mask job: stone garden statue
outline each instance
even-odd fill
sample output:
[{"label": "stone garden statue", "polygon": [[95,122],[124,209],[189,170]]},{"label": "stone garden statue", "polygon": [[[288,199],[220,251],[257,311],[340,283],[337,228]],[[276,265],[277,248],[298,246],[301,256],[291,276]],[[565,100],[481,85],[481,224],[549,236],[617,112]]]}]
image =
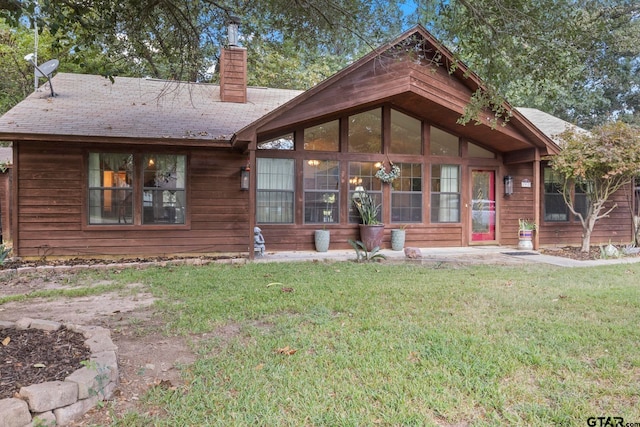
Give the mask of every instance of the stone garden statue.
[{"label": "stone garden statue", "polygon": [[254,253],[258,253],[260,257],[264,255],[265,247],[265,241],[263,236],[259,227],[254,227]]}]

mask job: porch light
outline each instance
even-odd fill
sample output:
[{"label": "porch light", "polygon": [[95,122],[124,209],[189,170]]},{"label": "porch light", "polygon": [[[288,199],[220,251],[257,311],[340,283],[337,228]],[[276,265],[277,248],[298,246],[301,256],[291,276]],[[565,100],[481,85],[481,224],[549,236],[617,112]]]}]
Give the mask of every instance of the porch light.
[{"label": "porch light", "polygon": [[246,166],[242,166],[244,167],[241,167],[241,190],[245,191],[249,190],[250,176],[250,168]]},{"label": "porch light", "polygon": [[513,193],[513,177],[509,175],[505,175],[503,179],[504,183],[504,195],[507,196],[511,196]]},{"label": "porch light", "polygon": [[228,42],[229,46],[238,46],[238,29],[240,22],[240,18],[235,16],[229,16],[227,23],[228,38]]}]

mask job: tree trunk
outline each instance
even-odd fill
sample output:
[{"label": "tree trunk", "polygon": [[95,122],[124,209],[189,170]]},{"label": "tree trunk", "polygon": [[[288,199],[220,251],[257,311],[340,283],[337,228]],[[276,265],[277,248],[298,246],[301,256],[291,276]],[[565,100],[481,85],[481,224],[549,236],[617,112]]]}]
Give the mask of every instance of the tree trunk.
[{"label": "tree trunk", "polygon": [[585,222],[586,227],[583,227],[582,243],[581,252],[588,253],[590,250],[590,241],[593,229],[595,225],[597,216],[592,214]]}]

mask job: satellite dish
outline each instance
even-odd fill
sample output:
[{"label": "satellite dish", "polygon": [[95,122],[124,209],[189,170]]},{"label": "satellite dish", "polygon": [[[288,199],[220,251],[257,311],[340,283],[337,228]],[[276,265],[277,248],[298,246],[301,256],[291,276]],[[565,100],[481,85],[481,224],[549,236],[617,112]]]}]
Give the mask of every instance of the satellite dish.
[{"label": "satellite dish", "polygon": [[59,65],[59,60],[53,59],[48,61],[43,64],[37,66],[35,73],[37,77],[50,77],[52,73],[56,70]]},{"label": "satellite dish", "polygon": [[59,60],[55,59],[50,60],[44,63],[39,66],[34,62],[35,55],[31,53],[25,56],[24,59],[33,65],[35,69],[34,73],[36,78],[43,77],[47,78],[48,80],[51,92],[51,96],[54,97],[55,93],[52,86],[51,79],[52,74],[57,68],[59,64]]}]

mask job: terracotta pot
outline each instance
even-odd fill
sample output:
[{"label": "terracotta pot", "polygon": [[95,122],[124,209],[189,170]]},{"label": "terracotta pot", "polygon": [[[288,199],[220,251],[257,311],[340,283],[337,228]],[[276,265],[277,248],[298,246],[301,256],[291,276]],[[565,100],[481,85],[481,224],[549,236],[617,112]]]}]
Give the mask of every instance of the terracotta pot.
[{"label": "terracotta pot", "polygon": [[360,224],[360,239],[366,247],[367,251],[371,251],[376,247],[381,247],[384,233],[384,224],[368,225]]}]

